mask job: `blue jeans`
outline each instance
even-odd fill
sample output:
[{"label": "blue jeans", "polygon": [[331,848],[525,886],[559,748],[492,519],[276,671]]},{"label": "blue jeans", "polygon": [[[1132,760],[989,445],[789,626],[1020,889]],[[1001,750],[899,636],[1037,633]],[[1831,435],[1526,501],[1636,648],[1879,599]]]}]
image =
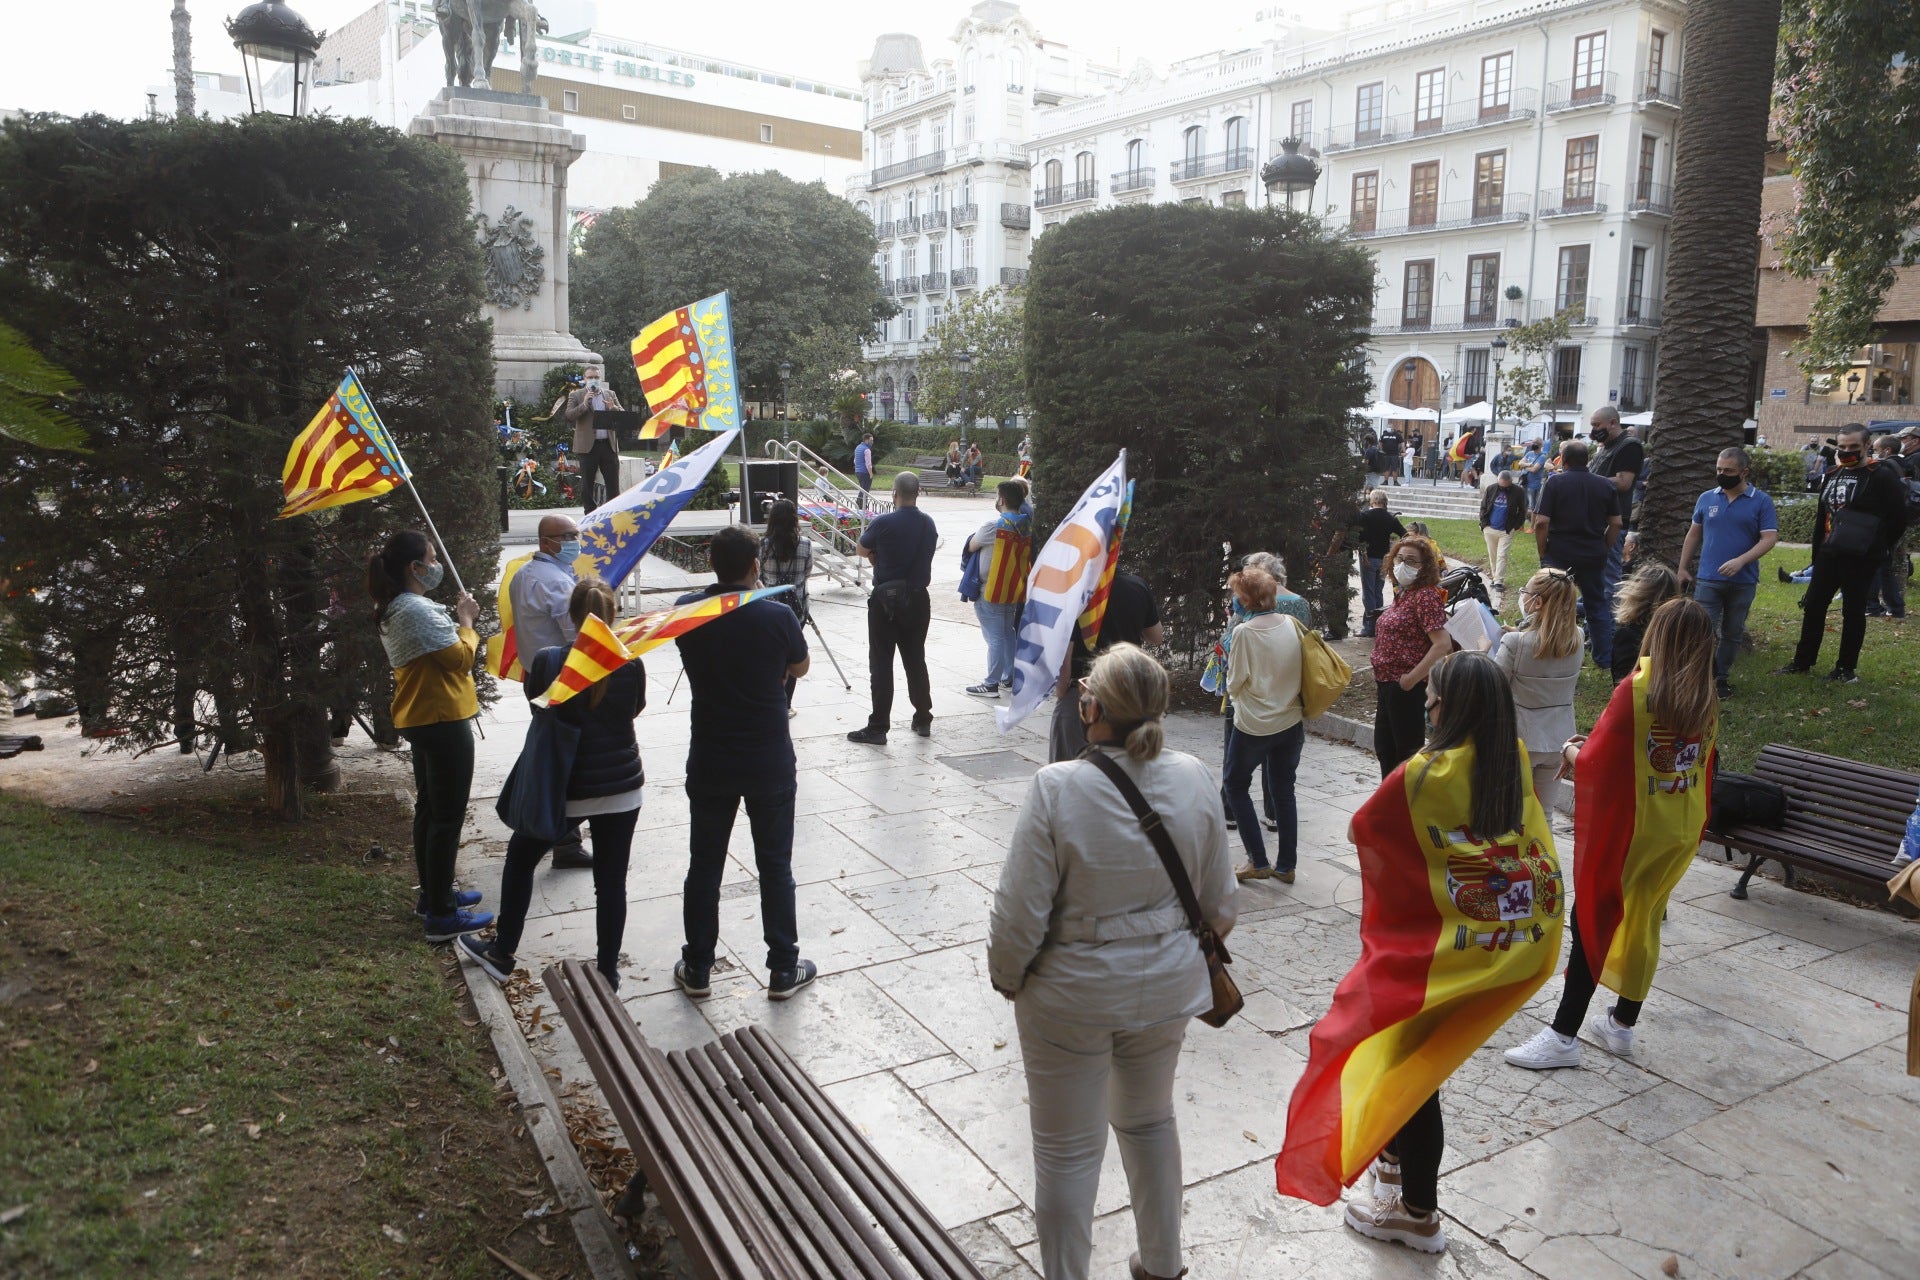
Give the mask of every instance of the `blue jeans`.
[{"label": "blue jeans", "polygon": [[[1220,792],[1223,813],[1228,820],[1237,822],[1224,780],[1224,761],[1230,753],[1235,734],[1231,704],[1227,703],[1222,719],[1224,726],[1223,753],[1223,781]],[[1262,800],[1262,813],[1269,822],[1274,819],[1275,809],[1270,777],[1263,768],[1261,772]]]},{"label": "blue jeans", "polygon": [[1699,579],[1695,582],[1694,599],[1706,609],[1712,618],[1719,637],[1715,660],[1715,676],[1717,681],[1727,681],[1743,636],[1750,607],[1755,597],[1758,584]]},{"label": "blue jeans", "polygon": [[686,940],[681,957],[689,968],[703,974],[711,969],[718,940],[720,891],[732,829],[740,804],[744,801],[753,839],[769,971],[794,969],[799,956],[794,881],[791,870],[796,788],[790,779],[781,789],[744,793],[739,788],[696,783],[690,778],[686,786],[691,812],[689,869],[683,885],[683,923]]},{"label": "blue jeans", "polygon": [[1624,546],[1626,535],[1624,530],[1614,540],[1608,551],[1604,572],[1604,593],[1609,606],[1611,606],[1624,575]]},{"label": "blue jeans", "polygon": [[1383,560],[1369,556],[1363,551],[1359,558],[1364,613],[1363,636],[1371,636],[1374,631],[1374,620],[1384,609],[1382,573]]},{"label": "blue jeans", "polygon": [[1573,575],[1579,592],[1592,653],[1597,664],[1604,670],[1611,670],[1614,626],[1614,621],[1605,590],[1606,561],[1602,558],[1576,564],[1550,554],[1542,559],[1545,566],[1565,569]]},{"label": "blue jeans", "polygon": [[1295,871],[1297,861],[1298,823],[1295,779],[1304,744],[1304,724],[1270,735],[1254,735],[1236,729],[1228,745],[1224,771],[1224,784],[1248,858],[1255,867],[1268,866],[1262,833],[1251,795],[1251,780],[1256,769],[1264,765],[1267,791],[1272,800],[1277,831],[1273,868],[1283,872]]},{"label": "blue jeans", "polygon": [[1011,685],[1017,644],[1017,628],[1021,607],[1018,603],[992,603],[977,599],[972,605],[986,641],[988,668],[984,683],[991,685]]}]

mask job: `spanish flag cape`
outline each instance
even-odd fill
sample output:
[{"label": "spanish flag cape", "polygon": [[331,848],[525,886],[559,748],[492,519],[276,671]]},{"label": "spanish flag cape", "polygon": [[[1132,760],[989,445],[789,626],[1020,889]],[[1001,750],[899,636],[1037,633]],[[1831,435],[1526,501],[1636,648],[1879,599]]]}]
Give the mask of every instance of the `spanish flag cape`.
[{"label": "spanish flag cape", "polygon": [[1417,754],[1390,775],[1356,814],[1350,827],[1363,877],[1360,959],[1334,993],[1332,1007],[1311,1032],[1308,1067],[1291,1096],[1284,1145],[1275,1163],[1278,1192],[1323,1205],[1332,1203],[1458,1066],[1529,1000],[1558,966],[1563,923],[1561,874],[1548,821],[1533,792],[1522,745],[1521,770],[1525,792],[1522,830],[1489,838],[1470,829],[1473,746]]},{"label": "spanish flag cape", "polygon": [[1715,733],[1684,739],[1656,724],[1646,706],[1652,659],[1642,656],[1631,680],[1621,682],[1580,753],[1575,780],[1574,908],[1589,967],[1601,982],[1628,1000],[1645,1000],[1658,961],[1660,925],[1669,896],[1696,854],[1709,809],[1708,761],[1715,747]]}]

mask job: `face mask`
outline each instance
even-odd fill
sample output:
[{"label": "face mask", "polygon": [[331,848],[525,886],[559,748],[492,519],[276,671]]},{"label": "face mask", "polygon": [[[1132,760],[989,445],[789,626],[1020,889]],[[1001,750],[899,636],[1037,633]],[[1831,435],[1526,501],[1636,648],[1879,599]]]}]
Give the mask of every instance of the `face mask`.
[{"label": "face mask", "polygon": [[1410,586],[1420,577],[1420,567],[1402,562],[1395,565],[1394,570],[1394,576],[1397,583],[1402,586]]},{"label": "face mask", "polygon": [[1839,463],[1844,466],[1857,465],[1861,460],[1862,454],[1857,450],[1839,450],[1836,455]]},{"label": "face mask", "polygon": [[1743,481],[1741,475],[1729,475],[1722,473],[1716,473],[1717,484],[1724,490],[1732,491],[1739,488]]},{"label": "face mask", "polygon": [[442,581],[444,576],[444,566],[435,563],[421,566],[417,570],[417,577],[424,591],[430,592],[436,589]]},{"label": "face mask", "polygon": [[555,559],[564,565],[571,565],[580,554],[581,548],[579,541],[575,539],[568,539],[560,542],[558,550],[554,553]]}]

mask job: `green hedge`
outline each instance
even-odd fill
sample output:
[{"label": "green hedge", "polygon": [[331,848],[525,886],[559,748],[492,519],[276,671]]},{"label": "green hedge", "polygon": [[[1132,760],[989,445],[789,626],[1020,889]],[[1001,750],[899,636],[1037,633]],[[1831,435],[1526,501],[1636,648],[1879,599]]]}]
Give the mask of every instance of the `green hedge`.
[{"label": "green hedge", "polygon": [[1775,495],[1780,541],[1784,543],[1811,544],[1813,537],[1818,504],[1816,496],[1811,495],[1788,501],[1782,501]]}]

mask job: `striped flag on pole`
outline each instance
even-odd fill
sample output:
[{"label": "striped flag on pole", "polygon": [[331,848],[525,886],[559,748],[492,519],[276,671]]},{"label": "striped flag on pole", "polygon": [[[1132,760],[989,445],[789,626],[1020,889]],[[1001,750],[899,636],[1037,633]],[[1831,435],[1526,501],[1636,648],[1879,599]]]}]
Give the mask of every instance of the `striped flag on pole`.
[{"label": "striped flag on pole", "polygon": [[397,487],[411,476],[388,437],[388,433],[354,372],[350,370],[324,405],[293,442],[283,467],[284,506],[278,518],[286,518],[378,496]]},{"label": "striped flag on pole", "polygon": [[644,327],[630,344],[630,352],[651,416],[641,429],[642,438],[656,438],[675,425],[719,432],[741,426],[728,294],[724,291],[668,313]]},{"label": "striped flag on pole", "polygon": [[596,615],[588,614],[580,627],[573,645],[560,672],[544,694],[533,701],[544,708],[559,705],[608,676],[635,656],[607,624]]},{"label": "striped flag on pole", "polygon": [[643,615],[620,627],[620,635],[631,655],[642,654],[747,604],[793,590],[789,584],[776,587],[739,592],[718,593],[680,606]]},{"label": "striped flag on pole", "polygon": [[1091,597],[1078,619],[1082,640],[1089,652],[1096,650],[1115,575],[1124,534],[1130,518],[1135,482],[1128,481],[1113,531],[1104,569]]}]

